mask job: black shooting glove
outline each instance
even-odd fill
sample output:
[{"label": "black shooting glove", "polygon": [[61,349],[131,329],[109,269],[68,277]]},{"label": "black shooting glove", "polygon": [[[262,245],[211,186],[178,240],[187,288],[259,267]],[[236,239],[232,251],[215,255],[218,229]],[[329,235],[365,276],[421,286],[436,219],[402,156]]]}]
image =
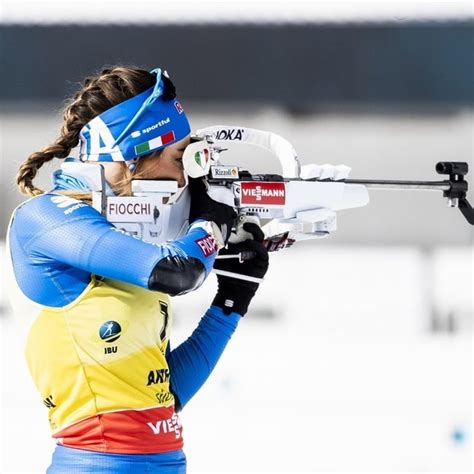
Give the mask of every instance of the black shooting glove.
[{"label": "black shooting glove", "polygon": [[[262,243],[264,239],[264,233],[257,224],[248,222],[243,225],[243,229],[251,234],[253,238],[235,244],[229,243],[227,247],[219,252],[218,256],[242,254],[242,258],[248,258],[240,263],[238,258],[221,259],[217,258],[214,264],[214,268],[218,270],[222,270],[252,277],[261,278],[266,274],[269,264],[268,252]],[[217,274],[218,290],[212,304],[221,308],[226,315],[235,312],[243,316],[246,314],[249,305],[258,288],[258,283],[225,276]]]},{"label": "black shooting glove", "polygon": [[188,185],[191,197],[191,202],[189,220],[190,223],[200,219],[213,222],[219,227],[225,244],[229,239],[234,222],[237,215],[233,208],[225,204],[216,201],[209,197],[206,191],[206,187],[204,181],[200,178],[189,178],[189,183]]}]

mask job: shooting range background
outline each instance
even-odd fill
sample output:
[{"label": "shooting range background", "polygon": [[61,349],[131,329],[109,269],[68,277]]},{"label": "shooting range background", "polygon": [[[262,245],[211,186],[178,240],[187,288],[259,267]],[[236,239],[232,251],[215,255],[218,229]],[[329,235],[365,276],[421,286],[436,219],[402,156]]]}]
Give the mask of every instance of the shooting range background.
[{"label": "shooting range background", "polygon": [[[434,167],[438,161],[467,161],[471,168],[469,183],[473,186],[474,37],[471,2],[350,2],[274,3],[270,9],[267,2],[207,2],[166,5],[159,2],[127,2],[71,2],[66,15],[56,2],[5,1],[0,31],[2,73],[0,77],[1,200],[0,235],[3,240],[11,211],[22,199],[13,182],[17,168],[28,154],[54,141],[60,128],[62,104],[84,77],[106,64],[122,63],[169,69],[194,129],[213,124],[241,125],[273,131],[292,141],[302,163],[343,163],[353,168],[351,178],[438,180]],[[440,192],[370,191],[371,203],[367,207],[338,213],[338,230],[327,239],[303,244],[272,256],[270,272],[213,375],[182,413],[189,472],[414,472],[472,472],[472,383],[473,251],[472,230],[458,210],[449,208]],[[20,335],[0,284],[1,373],[0,472],[44,472],[53,449],[45,410],[27,374]],[[212,275],[199,291],[174,299],[174,346],[189,335],[213,297],[216,280]],[[242,145],[223,155],[223,161],[242,164],[254,172],[278,172],[278,164],[267,154]],[[38,183],[48,189],[50,173],[60,160],[43,168]],[[0,260],[4,266],[4,242],[0,240]]]}]

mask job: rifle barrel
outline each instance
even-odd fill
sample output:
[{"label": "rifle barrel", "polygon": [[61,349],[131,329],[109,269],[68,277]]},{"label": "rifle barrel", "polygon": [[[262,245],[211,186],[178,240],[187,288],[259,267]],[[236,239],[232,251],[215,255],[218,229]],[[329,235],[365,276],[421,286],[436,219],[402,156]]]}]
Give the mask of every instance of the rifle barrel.
[{"label": "rifle barrel", "polygon": [[348,184],[360,184],[373,189],[406,190],[418,190],[449,191],[451,188],[451,183],[448,181],[413,181],[391,180],[369,180],[347,179],[339,181]]}]

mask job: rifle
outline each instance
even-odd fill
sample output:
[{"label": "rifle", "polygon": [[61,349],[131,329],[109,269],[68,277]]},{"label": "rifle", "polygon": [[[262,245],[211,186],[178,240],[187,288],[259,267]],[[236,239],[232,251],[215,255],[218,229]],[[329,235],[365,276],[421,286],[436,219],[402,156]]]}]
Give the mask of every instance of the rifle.
[{"label": "rifle", "polygon": [[[474,225],[474,212],[467,199],[468,182],[464,179],[468,172],[468,164],[463,162],[437,162],[435,169],[438,174],[447,175],[448,179],[440,181],[424,181],[365,179],[348,179],[350,168],[343,165],[310,165],[300,166],[296,153],[290,142],[274,133],[242,127],[214,126],[197,131],[184,153],[183,162],[186,173],[193,178],[203,177],[208,182],[208,193],[214,199],[232,206],[236,209],[242,223],[250,215],[258,218],[266,235],[269,250],[276,250],[290,246],[297,241],[326,237],[337,228],[336,210],[362,207],[369,203],[368,189],[434,191],[442,191],[450,206],[459,208],[468,222]],[[236,166],[222,164],[220,158],[222,152],[235,142],[245,143],[263,148],[272,153],[280,162],[283,174],[253,174]]]},{"label": "rifle", "polygon": [[[469,224],[474,225],[474,212],[467,199],[468,183],[465,179],[468,172],[468,164],[463,162],[437,162],[435,169],[438,174],[448,176],[443,181],[384,180],[380,179],[350,179],[348,166],[319,165],[313,164],[301,166],[295,150],[289,141],[274,133],[242,127],[224,126],[214,126],[196,131],[183,155],[183,164],[186,176],[205,179],[210,197],[235,208],[239,217],[232,240],[237,241],[245,237],[241,224],[250,219],[260,223],[265,234],[268,251],[273,251],[288,247],[298,241],[326,237],[337,228],[337,211],[366,206],[369,202],[368,189],[434,191],[442,191],[450,206],[459,208]],[[132,196],[107,196],[107,187],[102,166],[88,163],[66,162],[61,166],[65,171],[80,176],[88,182],[92,190],[93,206],[118,228],[146,241],[158,244],[181,237],[187,231],[190,202],[188,187],[179,188],[176,181],[148,180],[132,180]],[[282,170],[281,174],[254,174],[236,165],[222,164],[220,155],[236,143],[244,143],[266,149],[278,159]]]}]

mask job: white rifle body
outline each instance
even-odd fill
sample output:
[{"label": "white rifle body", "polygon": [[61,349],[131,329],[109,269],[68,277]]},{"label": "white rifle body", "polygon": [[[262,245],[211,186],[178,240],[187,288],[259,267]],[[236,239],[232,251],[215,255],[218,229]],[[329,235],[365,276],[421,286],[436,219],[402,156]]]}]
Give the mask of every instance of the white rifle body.
[{"label": "white rifle body", "polygon": [[230,187],[212,183],[209,187],[209,194],[214,200],[234,205],[239,215],[257,216],[262,222],[265,235],[269,238],[288,232],[288,238],[294,241],[324,237],[336,229],[336,211],[364,206],[369,202],[367,189],[361,185],[349,185],[344,183],[296,180],[274,181],[238,181],[232,183]]},{"label": "white rifle body", "polygon": [[[197,136],[202,140],[188,146],[183,157],[183,164],[188,175],[195,178],[207,175],[209,184],[209,195],[214,199],[234,207],[240,216],[257,216],[261,221],[267,239],[281,239],[284,248],[284,241],[290,244],[296,241],[325,237],[337,228],[336,211],[365,206],[369,201],[368,189],[362,185],[337,182],[348,177],[350,169],[346,166],[318,165],[300,166],[295,150],[287,140],[273,133],[241,127],[216,126],[196,131]],[[252,176],[235,166],[221,165],[220,154],[223,148],[237,143],[253,144],[269,151],[279,160],[282,170],[281,178],[263,175]],[[199,159],[208,156],[207,160]]]},{"label": "white rifle body", "polygon": [[[273,250],[290,245],[295,241],[325,237],[337,228],[336,211],[365,206],[369,201],[367,187],[359,184],[348,184],[337,181],[347,178],[350,169],[344,166],[314,165],[300,166],[294,149],[288,141],[274,133],[240,127],[216,126],[197,131],[196,136],[197,140],[186,148],[183,157],[183,165],[187,176],[195,178],[202,177],[208,180],[208,194],[215,200],[233,206],[241,217],[259,219],[267,239],[281,242]],[[187,187],[178,188],[176,181],[132,180],[132,196],[122,197],[109,195],[101,165],[82,163],[64,163],[62,169],[87,181],[92,190],[94,207],[117,227],[145,241],[157,244],[178,238],[186,233],[189,223],[190,196]],[[223,165],[220,161],[222,146],[229,147],[239,142],[262,147],[273,153],[280,162],[282,170],[281,176],[269,175],[252,175],[236,166]]]}]

